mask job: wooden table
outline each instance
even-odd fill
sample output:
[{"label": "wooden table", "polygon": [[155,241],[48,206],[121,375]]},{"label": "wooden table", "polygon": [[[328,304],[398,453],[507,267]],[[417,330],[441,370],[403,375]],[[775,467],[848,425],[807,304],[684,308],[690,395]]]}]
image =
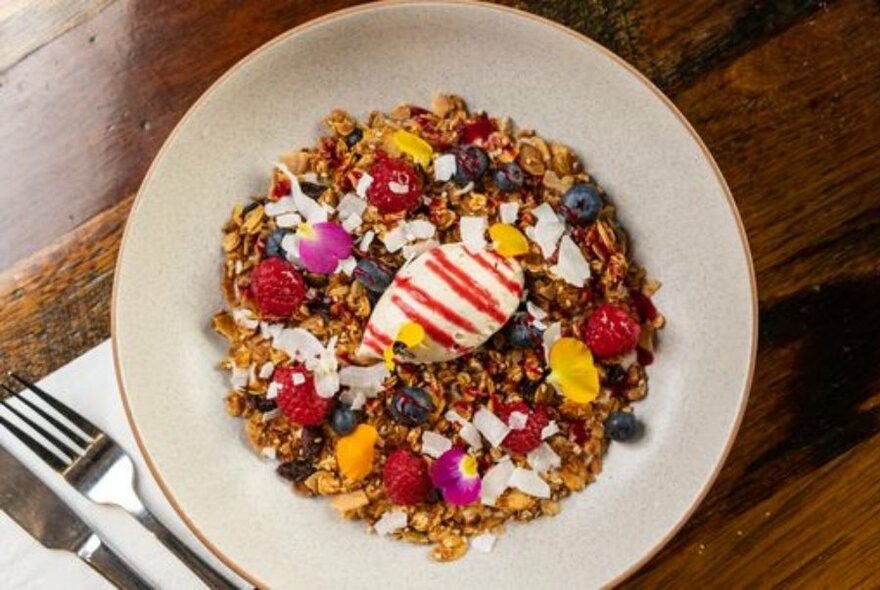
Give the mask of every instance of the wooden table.
[{"label": "wooden table", "polygon": [[[709,145],[731,186],[751,241],[760,295],[760,352],[748,410],[734,450],[709,496],[670,544],[625,585],[635,587],[880,587],[880,6],[876,1],[740,0],[505,0],[510,4],[543,14],[591,36],[637,66],[674,100]],[[135,191],[153,155],[188,106],[227,68],[258,45],[295,25],[355,1],[270,0],[177,2],[150,0],[5,0],[0,6],[0,362],[0,366],[42,376],[109,336],[110,293],[119,239]]]}]

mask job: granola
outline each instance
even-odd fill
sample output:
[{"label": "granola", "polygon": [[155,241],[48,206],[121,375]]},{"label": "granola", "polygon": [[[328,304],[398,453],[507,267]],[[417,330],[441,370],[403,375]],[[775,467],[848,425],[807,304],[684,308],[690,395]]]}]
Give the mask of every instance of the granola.
[{"label": "granola", "polygon": [[277,471],[302,496],[327,496],[341,518],[364,521],[372,530],[405,541],[433,545],[430,555],[439,562],[459,559],[471,546],[488,551],[508,521],[527,521],[560,513],[561,499],[585,488],[599,473],[609,440],[630,440],[640,431],[631,404],[647,395],[646,366],[653,362],[655,335],[665,322],[650,301],[658,286],[632,258],[630,245],[609,198],[570,148],[482,112],[470,112],[459,96],[439,95],[430,110],[403,103],[388,113],[374,111],[362,122],[335,108],[324,121],[330,131],[314,147],[282,153],[271,175],[266,193],[236,206],[223,229],[221,245],[225,258],[222,287],[229,306],[212,317],[214,329],[229,341],[229,353],[220,365],[231,374],[226,410],[243,421],[247,438],[257,453],[277,461]]}]

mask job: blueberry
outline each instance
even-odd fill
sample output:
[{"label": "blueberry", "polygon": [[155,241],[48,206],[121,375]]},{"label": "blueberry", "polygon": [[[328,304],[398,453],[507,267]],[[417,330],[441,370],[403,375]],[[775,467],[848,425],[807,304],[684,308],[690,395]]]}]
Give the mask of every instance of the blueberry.
[{"label": "blueberry", "polygon": [[561,209],[563,214],[569,222],[575,225],[583,225],[595,221],[603,205],[603,201],[598,189],[590,184],[581,183],[573,186],[565,192],[563,196]]},{"label": "blueberry", "polygon": [[353,431],[360,421],[360,416],[358,412],[353,410],[348,406],[344,405],[338,405],[333,411],[331,417],[331,426],[336,433],[340,435],[346,435]]},{"label": "blueberry", "polygon": [[350,148],[360,142],[363,137],[363,132],[360,128],[356,128],[351,132],[345,136],[344,140],[347,146]]},{"label": "blueberry", "polygon": [[504,329],[504,334],[509,345],[518,348],[533,348],[541,343],[542,336],[542,332],[529,322],[529,314],[525,312],[518,312],[513,316]]},{"label": "blueberry", "polygon": [[456,170],[453,179],[459,186],[464,186],[481,178],[488,169],[489,161],[487,154],[481,149],[475,146],[469,146],[465,147],[457,147],[452,152],[456,160]]},{"label": "blueberry", "polygon": [[499,189],[503,192],[508,193],[516,191],[523,186],[524,180],[524,175],[519,165],[515,162],[511,162],[506,164],[499,164],[493,174],[493,178]]},{"label": "blueberry", "polygon": [[268,240],[266,240],[264,252],[266,257],[277,257],[286,258],[286,253],[281,244],[282,241],[290,232],[284,229],[277,229],[269,235]]},{"label": "blueberry", "polygon": [[639,425],[633,413],[617,411],[609,414],[605,422],[605,432],[608,437],[616,441],[626,441],[631,439],[638,433]]},{"label": "blueberry", "polygon": [[610,385],[616,385],[623,382],[627,376],[627,371],[619,364],[613,364],[605,367],[605,376],[604,383]]},{"label": "blueberry", "polygon": [[292,482],[300,482],[305,480],[316,471],[316,468],[312,465],[310,461],[302,460],[298,459],[278,465],[276,469],[278,475]]},{"label": "blueberry", "polygon": [[363,284],[368,291],[379,294],[385,291],[393,279],[393,273],[384,266],[367,258],[359,260],[353,273],[354,277]]},{"label": "blueberry", "polygon": [[403,387],[395,392],[392,398],[389,410],[393,418],[398,422],[407,426],[417,426],[426,421],[435,408],[434,404],[431,398],[425,390],[417,387]]}]

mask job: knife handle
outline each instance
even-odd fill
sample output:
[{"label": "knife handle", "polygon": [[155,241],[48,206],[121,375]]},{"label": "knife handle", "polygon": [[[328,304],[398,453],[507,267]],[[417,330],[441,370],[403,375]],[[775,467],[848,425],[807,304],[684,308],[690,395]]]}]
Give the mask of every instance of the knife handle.
[{"label": "knife handle", "polygon": [[150,590],[154,588],[104,543],[97,534],[93,533],[83,544],[77,552],[77,556],[118,588],[125,590]]}]

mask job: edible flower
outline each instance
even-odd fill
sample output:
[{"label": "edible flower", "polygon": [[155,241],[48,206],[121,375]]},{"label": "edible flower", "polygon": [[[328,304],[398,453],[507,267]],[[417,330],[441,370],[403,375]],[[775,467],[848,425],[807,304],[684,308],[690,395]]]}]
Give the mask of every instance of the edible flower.
[{"label": "edible flower", "polygon": [[549,355],[549,362],[551,371],[548,379],[564,396],[574,403],[585,404],[594,400],[599,392],[599,376],[590,351],[586,344],[576,338],[564,337],[558,339],[552,346]]},{"label": "edible flower", "polygon": [[478,472],[476,459],[457,446],[443,453],[432,466],[430,474],[433,484],[441,490],[444,500],[452,505],[463,506],[472,503],[480,497],[481,481]]},{"label": "edible flower", "polygon": [[351,255],[353,240],[350,234],[339,224],[332,222],[323,222],[314,224],[303,223],[299,225],[297,230],[299,257],[304,267],[310,272],[321,274],[329,274],[335,271],[339,263]]},{"label": "edible flower", "polygon": [[430,144],[416,135],[401,129],[395,132],[393,139],[394,145],[402,152],[410,156],[423,168],[427,168],[431,161],[433,154],[433,150]]},{"label": "edible flower", "polygon": [[419,324],[415,322],[406,322],[401,327],[398,332],[397,336],[390,346],[385,349],[383,353],[383,358],[386,366],[389,370],[393,370],[395,366],[394,360],[396,355],[419,345],[424,341],[426,336],[424,328]]},{"label": "edible flower", "polygon": [[529,244],[527,239],[524,234],[513,225],[504,223],[495,223],[489,229],[489,234],[496,251],[503,256],[512,257],[528,253],[529,249]]},{"label": "edible flower", "polygon": [[336,448],[336,457],[338,466],[342,474],[351,481],[359,481],[365,478],[371,471],[375,455],[374,446],[378,438],[378,432],[374,427],[368,424],[360,424],[352,433],[339,439]]}]

